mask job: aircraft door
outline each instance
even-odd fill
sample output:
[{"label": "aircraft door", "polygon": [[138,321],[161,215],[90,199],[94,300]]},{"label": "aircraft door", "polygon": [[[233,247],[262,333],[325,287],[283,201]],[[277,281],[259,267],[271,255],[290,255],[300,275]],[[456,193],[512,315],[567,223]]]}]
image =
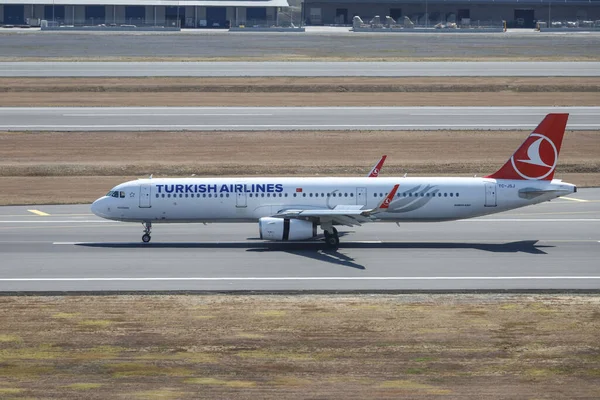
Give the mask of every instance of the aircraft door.
[{"label": "aircraft door", "polygon": [[237,192],[236,195],[236,207],[239,208],[243,208],[247,207],[247,193],[245,192]]},{"label": "aircraft door", "polygon": [[360,187],[356,189],[356,204],[359,205],[366,205],[367,203],[367,189],[363,187]]},{"label": "aircraft door", "polygon": [[151,206],[151,201],[150,203],[151,195],[151,184],[141,184],[140,186],[139,207],[142,208],[150,208]]},{"label": "aircraft door", "polygon": [[496,192],[496,183],[485,182],[485,206],[488,207],[493,207],[497,206],[497,200],[496,202],[497,197]]}]

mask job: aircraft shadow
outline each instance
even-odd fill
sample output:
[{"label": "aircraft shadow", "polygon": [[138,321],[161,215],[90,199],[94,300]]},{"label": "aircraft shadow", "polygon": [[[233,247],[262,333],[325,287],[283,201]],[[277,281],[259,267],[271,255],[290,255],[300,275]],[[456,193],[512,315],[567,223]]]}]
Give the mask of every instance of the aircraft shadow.
[{"label": "aircraft shadow", "polygon": [[433,250],[459,249],[484,251],[494,253],[522,253],[538,255],[543,255],[547,254],[543,249],[555,247],[546,245],[537,245],[538,240],[525,240],[506,243],[471,243],[449,242],[354,242],[350,241],[341,243],[339,249],[331,249],[321,242],[221,242],[198,242],[118,243],[89,243],[79,243],[75,246],[94,248],[106,248],[129,249],[143,248],[158,249],[245,249],[249,252],[283,252],[324,262],[363,270],[367,268],[357,263],[355,259],[341,252],[346,249],[411,250],[416,249]]}]

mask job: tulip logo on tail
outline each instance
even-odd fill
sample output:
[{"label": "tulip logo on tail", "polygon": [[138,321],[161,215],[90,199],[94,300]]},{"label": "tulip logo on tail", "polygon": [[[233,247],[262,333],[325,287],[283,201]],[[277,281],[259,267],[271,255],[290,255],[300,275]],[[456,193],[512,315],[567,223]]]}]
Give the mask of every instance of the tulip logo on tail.
[{"label": "tulip logo on tail", "polygon": [[533,133],[523,145],[511,158],[511,162],[514,169],[523,179],[532,180],[538,180],[543,179],[553,172],[557,164],[558,156],[558,152],[553,142],[544,135]]},{"label": "tulip logo on tail", "polygon": [[497,172],[485,177],[496,179],[533,180],[552,180],[558,160],[558,158],[568,118],[568,114],[548,114],[544,119],[503,166]]}]

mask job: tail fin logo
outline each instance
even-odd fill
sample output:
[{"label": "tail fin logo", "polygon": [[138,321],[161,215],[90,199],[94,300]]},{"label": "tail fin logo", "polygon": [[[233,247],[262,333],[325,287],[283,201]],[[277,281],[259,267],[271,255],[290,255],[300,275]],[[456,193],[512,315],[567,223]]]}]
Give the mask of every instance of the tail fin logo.
[{"label": "tail fin logo", "polygon": [[511,158],[511,162],[515,172],[524,179],[531,180],[538,180],[543,179],[551,174],[554,170],[557,164],[558,158],[558,152],[554,143],[546,136],[536,133],[532,133],[523,145]]},{"label": "tail fin logo", "polygon": [[372,172],[370,176],[371,177],[378,177],[379,173],[379,169],[376,167],[375,167]]}]

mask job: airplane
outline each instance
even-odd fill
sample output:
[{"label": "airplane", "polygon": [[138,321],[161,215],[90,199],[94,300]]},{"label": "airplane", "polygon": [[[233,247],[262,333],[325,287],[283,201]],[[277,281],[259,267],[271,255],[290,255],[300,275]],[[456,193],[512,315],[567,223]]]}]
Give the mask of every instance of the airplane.
[{"label": "airplane", "polygon": [[[482,177],[366,177],[300,177],[166,178],[140,179],[119,184],[91,205],[91,211],[99,217],[117,221],[142,223],[144,227],[142,241],[146,243],[151,240],[152,224],[167,223],[257,222],[261,239],[273,241],[303,241],[323,238],[329,247],[337,248],[340,244],[337,226],[356,226],[370,222],[433,222],[457,220],[482,216],[540,203],[576,192],[576,186],[553,178],[569,114],[555,114],[547,115],[503,166],[493,174]],[[322,235],[318,233],[319,226],[323,231]]]}]

